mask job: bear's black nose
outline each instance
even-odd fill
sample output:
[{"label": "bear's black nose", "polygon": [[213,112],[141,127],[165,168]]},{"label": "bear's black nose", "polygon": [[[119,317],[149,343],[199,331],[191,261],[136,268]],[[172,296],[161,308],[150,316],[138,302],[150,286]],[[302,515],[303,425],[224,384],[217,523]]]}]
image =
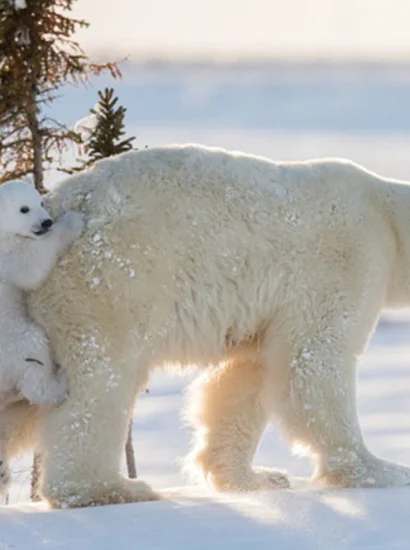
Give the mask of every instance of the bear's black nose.
[{"label": "bear's black nose", "polygon": [[42,229],[50,229],[53,224],[52,218],[51,220],[50,218],[42,221],[41,225]]}]

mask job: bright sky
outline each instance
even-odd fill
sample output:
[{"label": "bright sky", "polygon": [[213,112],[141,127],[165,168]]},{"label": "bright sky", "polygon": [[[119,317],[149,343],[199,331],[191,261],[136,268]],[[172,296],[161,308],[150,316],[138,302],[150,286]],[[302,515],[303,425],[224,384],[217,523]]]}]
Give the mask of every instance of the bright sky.
[{"label": "bright sky", "polygon": [[318,57],[410,58],[410,0],[114,0],[78,0],[74,13],[87,19],[91,24],[91,28],[81,32],[80,40],[89,52],[101,51],[107,54],[130,54],[135,58],[139,56],[180,57],[227,57],[231,58],[260,56],[291,57]]}]

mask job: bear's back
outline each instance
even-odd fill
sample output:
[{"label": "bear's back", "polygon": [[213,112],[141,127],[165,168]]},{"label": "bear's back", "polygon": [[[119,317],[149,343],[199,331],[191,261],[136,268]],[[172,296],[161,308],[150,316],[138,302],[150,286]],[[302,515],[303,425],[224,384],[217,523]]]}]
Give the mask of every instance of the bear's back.
[{"label": "bear's back", "polygon": [[301,162],[276,162],[260,157],[193,145],[154,148],[129,152],[98,162],[92,169],[69,178],[63,182],[50,194],[49,201],[54,214],[60,214],[70,209],[77,209],[89,212],[97,220],[107,224],[114,217],[130,217],[151,210],[157,214],[166,212],[174,203],[178,212],[208,211],[213,215],[244,215],[253,211],[255,217],[260,210],[260,219],[276,213],[311,217],[316,212],[324,216],[329,208],[334,220],[336,211],[348,210],[353,213],[355,209],[362,211],[372,202],[368,197],[376,180],[376,176],[347,161],[335,160],[320,160]]}]

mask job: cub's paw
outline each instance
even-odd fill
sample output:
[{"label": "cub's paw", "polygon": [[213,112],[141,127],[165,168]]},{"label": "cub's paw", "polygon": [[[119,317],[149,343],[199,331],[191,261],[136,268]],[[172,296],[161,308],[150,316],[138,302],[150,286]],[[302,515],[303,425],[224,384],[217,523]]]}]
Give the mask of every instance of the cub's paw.
[{"label": "cub's paw", "polygon": [[53,363],[50,369],[35,362],[27,364],[32,366],[26,368],[26,375],[20,387],[21,393],[31,404],[42,406],[59,406],[68,398],[68,379],[64,371],[56,368]]},{"label": "cub's paw", "polygon": [[85,216],[83,213],[75,211],[70,211],[65,214],[60,223],[62,224],[66,232],[66,235],[69,241],[72,242],[80,236],[84,229],[85,225]]},{"label": "cub's paw", "polygon": [[59,406],[66,401],[69,395],[69,385],[68,378],[64,371],[60,369],[58,369],[51,375],[50,379],[49,384],[45,389],[42,400],[42,405],[47,406]]}]

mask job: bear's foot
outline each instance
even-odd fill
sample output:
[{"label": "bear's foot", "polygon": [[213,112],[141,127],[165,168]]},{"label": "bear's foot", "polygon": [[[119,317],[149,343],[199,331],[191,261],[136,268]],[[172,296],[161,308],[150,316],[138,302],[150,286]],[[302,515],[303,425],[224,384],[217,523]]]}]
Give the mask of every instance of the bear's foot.
[{"label": "bear's foot", "polygon": [[42,494],[43,499],[53,508],[73,508],[99,506],[113,504],[119,504],[159,500],[161,496],[155,492],[144,482],[123,478],[116,482],[102,482],[91,485],[85,481],[76,483],[72,482],[58,482],[50,484],[43,489]]},{"label": "bear's foot", "polygon": [[337,457],[327,461],[326,465],[319,467],[313,479],[329,488],[378,488],[397,487],[410,485],[410,468],[397,464],[381,460],[369,454],[365,457],[355,457],[354,455],[350,461],[338,460]]},{"label": "bear's foot", "polygon": [[288,476],[284,473],[279,471],[266,468],[254,468],[240,473],[236,472],[216,471],[208,472],[206,479],[215,490],[220,491],[243,492],[260,491],[264,491],[280,489],[286,489],[290,488],[290,484]]}]

